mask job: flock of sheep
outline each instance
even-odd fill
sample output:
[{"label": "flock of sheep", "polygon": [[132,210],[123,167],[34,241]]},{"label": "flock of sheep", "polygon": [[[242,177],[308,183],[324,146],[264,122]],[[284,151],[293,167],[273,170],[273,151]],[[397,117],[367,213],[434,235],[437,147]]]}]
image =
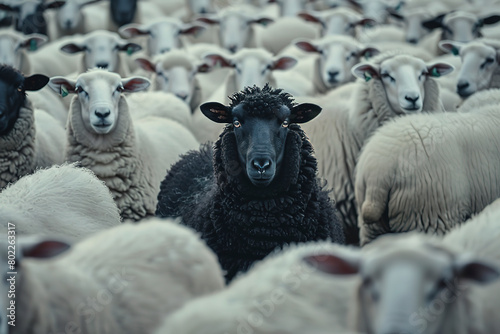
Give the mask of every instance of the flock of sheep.
[{"label": "flock of sheep", "polygon": [[500,114],[500,0],[0,0],[0,205],[2,285],[0,291],[0,334],[14,333],[247,334],[500,334],[500,245]]}]

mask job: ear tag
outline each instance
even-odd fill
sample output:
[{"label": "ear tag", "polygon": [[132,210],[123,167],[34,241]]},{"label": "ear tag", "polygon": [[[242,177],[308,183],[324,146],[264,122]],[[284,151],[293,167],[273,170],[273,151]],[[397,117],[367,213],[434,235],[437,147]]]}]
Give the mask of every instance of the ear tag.
[{"label": "ear tag", "polygon": [[451,49],[453,55],[456,56],[459,54],[459,50],[455,47],[452,47],[452,51]]},{"label": "ear tag", "polygon": [[37,49],[37,44],[36,40],[32,39],[31,41],[30,39],[30,51],[36,51]]},{"label": "ear tag", "polygon": [[365,72],[364,75],[366,83],[367,82],[368,82],[373,78],[367,73],[369,72]]},{"label": "ear tag", "polygon": [[[366,53],[365,51],[364,57],[367,61],[370,57],[371,58],[372,55],[371,52],[367,51]],[[366,78],[366,75],[365,76]]]},{"label": "ear tag", "polygon": [[130,45],[127,49],[127,53],[129,56],[133,54],[133,49]]},{"label": "ear tag", "polygon": [[437,68],[433,68],[431,72],[431,75],[434,77],[439,77],[442,75],[438,72]]},{"label": "ear tag", "polygon": [[395,11],[399,11],[401,8],[403,4],[403,3],[401,0],[398,5],[394,8]]},{"label": "ear tag", "polygon": [[68,95],[69,95],[68,89],[66,87],[62,85],[61,88],[61,95],[63,98],[67,96]]}]

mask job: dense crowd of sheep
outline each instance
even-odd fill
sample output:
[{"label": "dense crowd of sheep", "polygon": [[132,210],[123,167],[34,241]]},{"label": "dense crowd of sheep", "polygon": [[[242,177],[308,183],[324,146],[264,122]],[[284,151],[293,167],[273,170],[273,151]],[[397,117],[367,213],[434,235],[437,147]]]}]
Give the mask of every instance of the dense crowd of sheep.
[{"label": "dense crowd of sheep", "polygon": [[140,334],[500,334],[500,162],[500,0],[0,0],[0,255],[3,281],[0,290],[0,334],[121,333]]}]

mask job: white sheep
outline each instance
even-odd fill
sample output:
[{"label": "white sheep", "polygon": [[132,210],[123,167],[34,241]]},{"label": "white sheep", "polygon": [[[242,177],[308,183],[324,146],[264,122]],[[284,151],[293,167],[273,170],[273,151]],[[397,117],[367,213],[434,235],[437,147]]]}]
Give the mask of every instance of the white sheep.
[{"label": "white sheep", "polygon": [[500,137],[497,128],[500,123],[498,105],[484,105],[481,109],[471,112],[415,115],[396,120],[384,126],[370,138],[359,157],[355,179],[355,193],[359,215],[360,238],[362,244],[366,244],[381,234],[389,232],[403,232],[414,230],[440,235],[444,234],[453,227],[465,221],[495,199],[500,197]]},{"label": "white sheep", "polygon": [[457,92],[461,97],[466,98],[479,91],[491,88],[500,88],[500,71],[499,60],[500,44],[497,40],[485,39],[478,39],[466,44],[452,41],[442,41],[439,45],[442,49],[455,55],[459,55],[462,61],[462,66],[455,82]]},{"label": "white sheep", "polygon": [[53,117],[43,110],[33,108],[30,98],[24,93],[38,90],[45,86],[50,79],[42,75],[23,76],[20,72],[9,66],[1,65],[0,72],[0,190],[23,176],[31,173],[37,168],[49,167],[54,164],[61,164],[64,160],[64,150],[66,143],[63,126]]},{"label": "white sheep", "polygon": [[108,69],[109,71],[118,73],[120,76],[125,77],[130,75],[130,70],[124,57],[120,54],[124,52],[129,56],[137,51],[141,50],[141,46],[137,44],[128,42],[120,38],[118,34],[113,32],[102,30],[97,30],[82,36],[74,37],[61,47],[61,51],[71,54],[83,53],[77,73],[78,74],[82,73],[91,68],[98,67]]},{"label": "white sheep", "polygon": [[225,290],[193,300],[166,318],[155,334],[199,334],[241,333],[264,334],[274,333],[287,334],[325,334],[330,333],[355,334],[344,329],[347,327],[347,319],[340,315],[348,313],[348,302],[357,298],[353,288],[355,281],[350,277],[334,279],[318,271],[304,262],[303,257],[332,253],[343,254],[347,257],[359,250],[344,247],[326,242],[310,242],[287,247],[283,250],[270,255],[253,266],[249,272],[234,279]]},{"label": "white sheep", "polygon": [[335,201],[344,226],[348,243],[358,243],[357,214],[354,193],[354,172],[359,153],[364,144],[373,132],[391,119],[422,112],[439,112],[443,110],[441,103],[438,84],[433,78],[450,73],[454,69],[451,65],[444,63],[426,63],[419,58],[409,55],[391,52],[376,56],[369,62],[356,65],[353,69],[353,74],[362,79],[353,84],[350,100],[328,97],[323,105],[324,109],[316,122],[304,126],[314,146],[318,160],[318,175],[326,179],[328,187],[334,187],[331,196]]},{"label": "white sheep", "polygon": [[[101,69],[96,69],[82,74],[75,80],[62,77],[51,78],[49,86],[57,92],[78,94],[72,100],[67,128],[68,144],[66,159],[70,162],[79,161],[82,166],[91,169],[110,189],[123,217],[138,220],[149,215],[154,215],[160,183],[169,167],[178,159],[179,155],[198,147],[198,143],[189,130],[177,122],[163,117],[152,116],[134,119],[130,116],[135,112],[130,110],[126,99],[122,93],[130,93],[146,89],[150,84],[149,80],[141,77],[122,78],[117,74]],[[141,108],[148,108],[144,104]]]},{"label": "white sheep", "polygon": [[498,88],[493,89],[489,89],[476,92],[461,103],[457,109],[457,112],[474,112],[478,110],[484,106],[491,104],[498,106],[500,105],[500,89]]},{"label": "white sheep", "polygon": [[172,93],[182,100],[194,111],[217,87],[213,82],[206,80],[200,84],[199,78],[201,77],[198,73],[206,73],[210,70],[210,66],[184,50],[173,50],[155,58],[153,62],[144,58],[137,58],[136,60],[142,68],[152,74],[152,90]]},{"label": "white sheep", "polygon": [[66,164],[38,170],[33,175],[26,175],[0,192],[0,224],[3,230],[7,231],[8,223],[15,224],[17,235],[25,234],[36,235],[58,236],[73,240],[78,240],[95,232],[121,224],[118,209],[109,190],[91,171],[85,168],[79,168],[74,164]]},{"label": "white sheep", "polygon": [[[222,273],[215,255],[195,233],[174,221],[155,218],[140,224],[127,223],[98,233],[70,247],[67,243],[49,238],[28,239],[18,238],[16,245],[16,269],[17,275],[15,305],[18,317],[15,327],[9,327],[9,333],[65,333],[72,330],[84,334],[109,333],[135,334],[139,333],[151,334],[165,316],[174,311],[190,300],[222,289],[224,285]],[[12,271],[8,269],[8,245],[6,237],[2,242],[2,268],[4,273]],[[6,294],[2,300],[2,306],[7,301],[8,285],[3,283],[2,292]],[[9,321],[7,315],[2,315],[2,325]]]},{"label": "white sheep", "polygon": [[[363,57],[367,59],[380,53],[376,48],[370,47],[365,47],[352,37],[339,35],[331,35],[312,41],[298,41],[294,44],[299,48],[305,51],[317,54],[312,60],[313,64],[307,67],[309,71],[309,77],[314,83],[316,93],[323,94],[348,82],[354,81],[355,77],[351,74],[351,68],[359,62]],[[301,62],[312,62],[305,60],[299,60],[299,67]]]}]

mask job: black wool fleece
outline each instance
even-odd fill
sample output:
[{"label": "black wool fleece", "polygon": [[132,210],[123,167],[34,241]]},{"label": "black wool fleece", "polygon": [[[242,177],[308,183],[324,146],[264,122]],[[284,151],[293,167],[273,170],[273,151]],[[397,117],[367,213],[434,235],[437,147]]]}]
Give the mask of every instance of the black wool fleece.
[{"label": "black wool fleece", "polygon": [[[166,217],[181,216],[184,224],[198,231],[207,244],[216,254],[229,282],[240,272],[246,271],[253,263],[262,259],[276,249],[292,243],[330,239],[336,243],[345,244],[344,234],[335,212],[334,206],[327,193],[320,185],[316,177],[317,169],[317,162],[310,142],[298,124],[290,124],[286,140],[284,156],[281,167],[272,183],[264,188],[254,186],[248,178],[244,168],[239,161],[236,140],[232,124],[226,127],[212,148],[208,145],[203,145],[199,151],[192,151],[182,157],[180,161],[173,166],[162,183],[158,199],[157,216]],[[282,99],[284,94],[275,94],[265,98]],[[237,100],[242,100],[241,94]]]}]

